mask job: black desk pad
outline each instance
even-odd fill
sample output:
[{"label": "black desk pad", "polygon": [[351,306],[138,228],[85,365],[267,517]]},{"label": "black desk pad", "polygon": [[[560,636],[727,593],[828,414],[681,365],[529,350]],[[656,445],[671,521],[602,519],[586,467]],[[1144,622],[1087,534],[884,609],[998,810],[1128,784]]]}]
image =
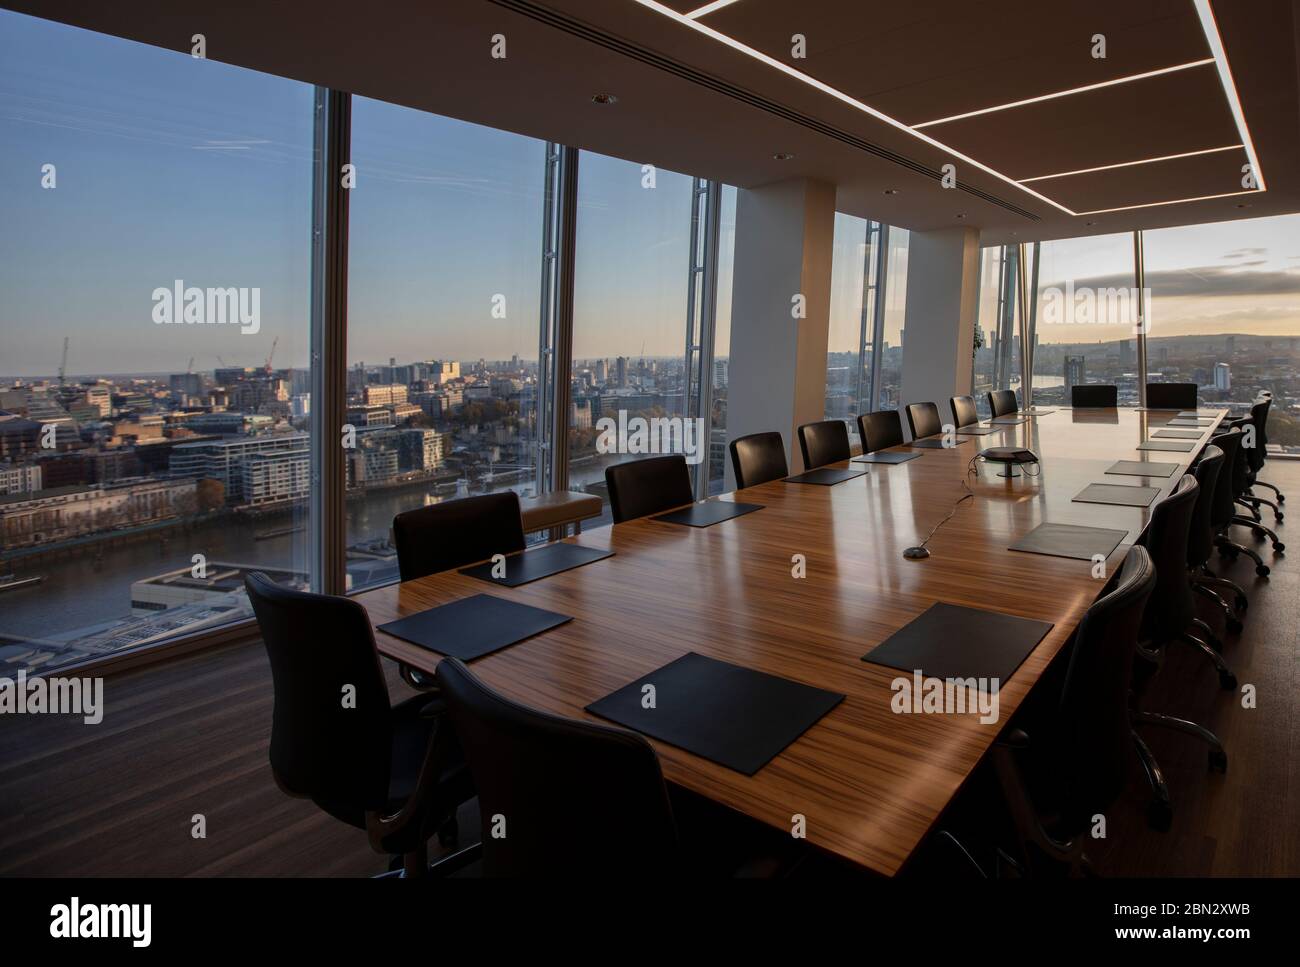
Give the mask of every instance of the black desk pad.
[{"label": "black desk pad", "polygon": [[991,419],[989,423],[1001,425],[1015,425],[1027,422],[1027,417],[1004,416]]},{"label": "black desk pad", "polygon": [[1139,461],[1118,461],[1105,471],[1106,474],[1155,477],[1155,476],[1166,477],[1172,476],[1177,470],[1179,465],[1175,463],[1170,463]]},{"label": "black desk pad", "polygon": [[478,594],[427,610],[378,626],[381,631],[442,655],[469,661],[502,649],[570,621],[572,617],[485,594]]},{"label": "black desk pad", "polygon": [[1160,488],[1140,486],[1093,483],[1072,498],[1073,502],[1142,507],[1148,507],[1160,492]]},{"label": "black desk pad", "polygon": [[1195,440],[1200,438],[1203,431],[1192,429],[1179,429],[1175,428],[1171,429],[1166,428],[1158,430],[1151,435],[1155,438],[1190,440]]},{"label": "black desk pad", "polygon": [[736,502],[711,500],[694,504],[690,507],[652,517],[653,520],[696,527],[706,527],[762,509],[764,505]]},{"label": "black desk pad", "polygon": [[864,656],[861,660],[907,672],[920,671],[926,678],[976,678],[997,679],[1000,686],[1005,684],[1029,654],[1052,628],[1054,624],[1001,613],[938,602]]},{"label": "black desk pad", "polygon": [[1212,425],[1215,421],[1211,419],[1196,419],[1176,418],[1169,421],[1165,424],[1165,428],[1198,428],[1203,429]]},{"label": "black desk pad", "polygon": [[1019,411],[1023,414],[1036,416],[1047,415],[1055,412],[1055,408],[1047,408],[1031,407],[1031,408]]},{"label": "black desk pad", "polygon": [[956,434],[981,436],[1000,431],[1001,427],[989,426],[981,426],[972,425],[956,429]]},{"label": "black desk pad", "polygon": [[1189,441],[1159,440],[1152,439],[1139,444],[1135,449],[1147,451],[1191,452],[1194,448],[1195,444]]},{"label": "black desk pad", "polygon": [[851,462],[856,463],[879,464],[899,464],[919,458],[923,455],[915,452],[897,451],[880,451],[853,457]]},{"label": "black desk pad", "polygon": [[1025,534],[1010,546],[1009,550],[1090,561],[1097,553],[1107,558],[1128,535],[1127,531],[1045,522]]},{"label": "black desk pad", "polygon": [[793,476],[784,478],[784,482],[798,484],[832,485],[866,475],[868,471],[847,469],[829,468],[819,468]]},{"label": "black desk pad", "polygon": [[[746,775],[753,775],[844,699],[843,695],[699,655],[692,652],[586,706],[588,712],[657,739]],[[655,708],[643,708],[642,686],[654,685]]]},{"label": "black desk pad", "polygon": [[614,551],[565,543],[552,543],[539,548],[510,555],[505,558],[505,578],[496,578],[492,576],[493,565],[491,561],[461,569],[459,573],[506,587],[515,587],[612,556]]},{"label": "black desk pad", "polygon": [[944,449],[954,447],[964,443],[971,442],[967,439],[955,439],[951,442],[951,446],[946,445],[942,439],[925,438],[920,440],[915,440],[906,445],[914,448],[937,449]]},{"label": "black desk pad", "polygon": [[1176,414],[1176,418],[1201,418],[1214,419],[1222,410],[1198,410],[1196,411],[1180,411]]}]

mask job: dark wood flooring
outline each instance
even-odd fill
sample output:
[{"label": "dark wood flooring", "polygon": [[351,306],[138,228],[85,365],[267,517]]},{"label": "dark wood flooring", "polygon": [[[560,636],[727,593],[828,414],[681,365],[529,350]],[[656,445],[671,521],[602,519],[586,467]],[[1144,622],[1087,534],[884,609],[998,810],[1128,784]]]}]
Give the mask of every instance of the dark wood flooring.
[{"label": "dark wood flooring", "polygon": [[[387,859],[370,852],[365,835],[277,791],[267,765],[271,702],[269,667],[259,642],[227,646],[114,675],[105,682],[105,721],[94,727],[65,716],[0,717],[0,875],[372,875],[387,868]],[[1145,790],[1138,780],[1115,808],[1107,841],[1089,850],[1101,873],[1116,875],[1297,875],[1300,867],[1300,564],[1279,558],[1270,580],[1257,580],[1244,558],[1223,573],[1243,583],[1252,597],[1244,632],[1226,639],[1226,653],[1241,683],[1257,686],[1258,708],[1242,709],[1240,694],[1220,692],[1210,665],[1189,650],[1175,649],[1147,699],[1147,707],[1200,721],[1221,735],[1231,760],[1227,775],[1208,772],[1204,745],[1182,734],[1146,729],[1151,746],[1167,772],[1175,803],[1174,826],[1168,833],[1149,832],[1144,822]],[[1300,510],[1300,463],[1274,460],[1265,476],[1290,492]],[[389,683],[395,699],[410,693],[389,665]],[[206,839],[191,837],[195,814],[206,817]],[[478,825],[466,815],[467,832]]]}]

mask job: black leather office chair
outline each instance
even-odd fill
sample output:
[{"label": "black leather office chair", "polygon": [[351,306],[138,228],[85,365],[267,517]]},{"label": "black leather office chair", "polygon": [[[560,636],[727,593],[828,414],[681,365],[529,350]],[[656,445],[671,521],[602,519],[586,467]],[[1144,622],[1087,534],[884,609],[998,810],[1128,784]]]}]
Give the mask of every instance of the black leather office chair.
[{"label": "black leather office chair", "polygon": [[1150,409],[1172,409],[1192,411],[1198,409],[1197,383],[1188,383],[1148,382],[1146,386],[1146,406]]},{"label": "black leather office chair", "polygon": [[906,413],[912,440],[918,440],[939,433],[942,428],[938,409],[936,404],[932,402],[910,403],[906,408]]},{"label": "black leather office chair", "polygon": [[[1257,418],[1257,431],[1260,453],[1263,460],[1267,461],[1267,449],[1268,437],[1267,433],[1268,419],[1271,410],[1272,396],[1270,392],[1265,391],[1252,409],[1252,416],[1256,417],[1256,407],[1262,403],[1264,405]],[[1257,478],[1254,486],[1269,488],[1276,496],[1276,503],[1280,505],[1285,503],[1285,496],[1276,485],[1264,481]]]},{"label": "black leather office chair", "polygon": [[[1228,628],[1233,631],[1241,631],[1242,624],[1234,609],[1215,589],[1216,585],[1208,583],[1209,579],[1218,580],[1209,570],[1209,562],[1214,549],[1213,503],[1224,461],[1224,453],[1217,445],[1207,445],[1192,469],[1198,483],[1198,493],[1190,524],[1187,560],[1193,590],[1207,598],[1222,611]],[[1245,607],[1245,594],[1238,589],[1237,603],[1238,608]]]},{"label": "black leather office chair", "polygon": [[797,432],[805,470],[811,470],[832,463],[848,460],[851,455],[847,427],[843,420],[829,420],[810,423],[799,426]]},{"label": "black leather office chair", "polygon": [[959,428],[978,423],[979,419],[975,399],[969,395],[950,398],[950,406],[953,413],[955,426]]},{"label": "black leather office chair", "polygon": [[1229,522],[1227,527],[1238,526],[1249,527],[1256,538],[1269,538],[1274,551],[1280,555],[1286,548],[1275,531],[1263,524],[1258,509],[1249,502],[1250,489],[1254,480],[1253,464],[1258,446],[1258,434],[1252,436],[1253,420],[1248,417],[1231,421],[1230,428],[1241,430],[1241,440],[1236,459],[1232,462],[1230,475],[1234,503],[1249,512],[1250,517],[1236,512]]},{"label": "black leather office chair", "polygon": [[991,414],[994,418],[1002,416],[1015,414],[1018,410],[1018,404],[1015,390],[994,390],[987,394]]},{"label": "black leather office chair", "polygon": [[[1191,521],[1200,489],[1194,476],[1185,473],[1170,495],[1155,505],[1143,542],[1156,565],[1157,581],[1143,614],[1134,689],[1135,699],[1132,715],[1134,724],[1161,726],[1192,735],[1208,743],[1210,768],[1226,770],[1227,756],[1217,736],[1205,727],[1185,719],[1142,710],[1139,706],[1146,682],[1161,668],[1166,645],[1175,640],[1193,645],[1214,663],[1223,690],[1234,690],[1238,682],[1218,652],[1219,642],[1207,624],[1196,617],[1186,561]],[[1138,736],[1136,746],[1154,795],[1147,815],[1152,826],[1167,829],[1173,810],[1165,778],[1149,747]],[[1194,627],[1216,647],[1190,633]]]},{"label": "black leather office chair", "polygon": [[401,580],[407,581],[485,560],[496,554],[510,554],[524,549],[525,543],[519,499],[514,491],[502,492],[456,499],[401,513],[394,518],[392,526]]},{"label": "black leather office chair", "polygon": [[901,415],[897,410],[887,410],[858,415],[858,426],[864,454],[900,445],[904,442],[902,430]]},{"label": "black leather office chair", "polygon": [[478,791],[483,835],[483,871],[485,875],[555,879],[580,877],[653,878],[671,874],[680,862],[677,828],[656,752],[642,736],[629,731],[561,717],[521,706],[485,686],[459,661],[449,657],[438,664],[437,680]]},{"label": "black leather office chair", "polygon": [[1211,519],[1215,534],[1215,546],[1221,556],[1233,562],[1241,554],[1245,554],[1255,562],[1257,576],[1269,576],[1270,570],[1256,551],[1232,540],[1230,527],[1239,524],[1255,527],[1255,523],[1236,514],[1235,496],[1244,479],[1244,470],[1239,466],[1247,459],[1242,452],[1242,428],[1238,424],[1213,437],[1213,442],[1224,452],[1224,461],[1216,487]]},{"label": "black leather office chair", "polygon": [[[1245,492],[1239,495],[1237,501],[1249,509],[1257,522],[1262,520],[1260,512],[1261,505],[1272,508],[1275,520],[1281,522],[1285,517],[1278,503],[1256,495],[1253,491],[1254,486],[1263,486],[1257,476],[1263,469],[1266,458],[1266,426],[1271,400],[1263,399],[1253,404],[1248,420],[1254,431],[1253,446],[1246,447],[1243,439],[1243,449],[1247,456],[1247,475]],[[1270,531],[1274,544],[1274,549],[1277,550],[1277,536]]]},{"label": "black leather office chair", "polygon": [[1093,384],[1091,385],[1074,385],[1071,389],[1071,404],[1073,408],[1117,408],[1117,385]]},{"label": "black leather office chair", "polygon": [[[275,697],[269,758],[276,783],[288,796],[310,799],[329,815],[368,833],[370,844],[378,853],[403,855],[403,873],[413,876],[428,872],[427,839],[439,831],[446,846],[455,840],[455,808],[475,795],[469,773],[451,731],[442,723],[442,702],[421,694],[392,707],[366,609],[349,598],[306,593],[278,586],[260,571],[245,575],[245,585],[270,661]],[[448,866],[459,866],[472,857],[472,850],[458,853]]]},{"label": "black leather office chair", "polygon": [[1022,862],[1032,874],[1043,858],[1068,864],[1071,874],[1088,870],[1084,847],[1095,814],[1106,814],[1125,787],[1136,740],[1131,721],[1130,685],[1142,613],[1156,582],[1156,570],[1146,550],[1137,545],[1129,551],[1113,589],[1092,604],[1076,629],[1060,703],[1045,735],[1033,740],[1018,728],[994,745],[995,767],[1016,828]]},{"label": "black leather office chair", "polygon": [[684,455],[674,454],[624,462],[605,468],[605,476],[613,520],[615,524],[676,508],[694,501],[689,472]]},{"label": "black leather office chair", "polygon": [[742,489],[785,477],[789,474],[783,438],[779,432],[769,431],[746,435],[729,442],[729,447],[737,489]]},{"label": "black leather office chair", "polygon": [[1236,680],[1221,656],[1222,645],[1211,627],[1197,616],[1187,567],[1188,549],[1193,517],[1200,489],[1194,476],[1185,473],[1171,494],[1155,505],[1143,540],[1157,567],[1158,581],[1147,607],[1142,630],[1142,639],[1155,651],[1176,640],[1196,647],[1214,663],[1224,690],[1236,687]]}]

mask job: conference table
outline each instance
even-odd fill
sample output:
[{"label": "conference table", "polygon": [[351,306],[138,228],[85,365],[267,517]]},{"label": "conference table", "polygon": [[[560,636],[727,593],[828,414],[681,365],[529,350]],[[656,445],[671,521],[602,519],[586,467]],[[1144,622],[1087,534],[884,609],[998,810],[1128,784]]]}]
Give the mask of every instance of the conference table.
[{"label": "conference table", "polygon": [[[668,781],[778,829],[790,831],[796,815],[804,817],[809,844],[886,877],[898,873],[974,770],[1105,586],[1092,561],[1013,551],[1007,547],[1042,521],[1126,530],[1127,536],[1105,562],[1113,575],[1150,518],[1151,508],[1073,502],[1089,483],[1148,484],[1167,496],[1225,415],[1214,409],[1190,452],[1149,452],[1136,448],[1176,415],[1173,411],[1044,409],[1042,413],[944,449],[921,449],[922,457],[896,465],[834,464],[870,472],[830,487],[775,481],[715,498],[761,504],[765,509],[700,529],[645,518],[582,533],[570,542],[615,551],[614,556],[510,590],[450,571],[358,594],[375,625],[481,592],[574,616],[564,625],[472,662],[470,669],[490,686],[528,707],[597,722],[583,707],[690,651],[843,694],[847,698],[751,777],[651,738]],[[901,673],[860,658],[938,601],[1052,622],[1052,628],[1001,689],[998,721],[981,725],[978,714],[895,714],[890,682]],[[999,477],[992,463],[967,476],[973,456],[988,446],[1024,446],[1040,456],[1039,476]],[[377,631],[380,653],[431,673],[439,655]],[[1117,460],[1145,460],[1179,464],[1170,477],[1119,477],[1104,474]],[[968,490],[975,493],[930,540],[928,560],[904,560],[903,550],[922,541]],[[806,577],[796,577],[796,554],[806,560]]]}]

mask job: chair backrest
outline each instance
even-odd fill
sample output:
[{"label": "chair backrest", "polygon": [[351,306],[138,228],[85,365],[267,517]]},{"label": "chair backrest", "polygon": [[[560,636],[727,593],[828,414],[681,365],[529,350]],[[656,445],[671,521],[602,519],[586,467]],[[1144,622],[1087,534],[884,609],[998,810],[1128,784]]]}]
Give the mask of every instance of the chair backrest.
[{"label": "chair backrest", "polygon": [[397,553],[401,580],[406,581],[488,559],[497,554],[509,554],[524,549],[525,543],[519,499],[515,492],[508,491],[451,500],[398,514],[393,521],[393,532]]},{"label": "chair backrest", "polygon": [[694,499],[688,467],[684,455],[673,454],[623,462],[606,468],[605,475],[613,519],[616,524],[691,503]]},{"label": "chair backrest", "polygon": [[799,427],[797,431],[805,470],[810,470],[832,463],[848,460],[851,455],[847,427],[843,420],[828,420],[805,424]]},{"label": "chair backrest", "polygon": [[904,443],[902,428],[901,415],[897,410],[887,410],[858,415],[858,425],[863,453],[870,453]]},{"label": "chair backrest", "polygon": [[1156,586],[1147,605],[1143,621],[1143,637],[1158,644],[1171,640],[1187,628],[1195,616],[1194,603],[1187,571],[1187,548],[1192,517],[1199,491],[1196,478],[1186,473],[1175,487],[1172,493],[1154,506],[1143,544],[1150,553],[1157,572]]},{"label": "chair backrest", "polygon": [[1267,442],[1265,431],[1271,400],[1265,399],[1252,404],[1249,420],[1254,429],[1253,447],[1243,447],[1246,453],[1249,467],[1253,473],[1262,470],[1266,458],[1265,447]]},{"label": "chair backrest", "polygon": [[987,394],[990,410],[993,417],[997,417],[1016,413],[1019,410],[1015,390],[1005,389],[992,391]]},{"label": "chair backrest", "polygon": [[743,489],[788,476],[788,470],[784,442],[779,432],[768,431],[746,435],[730,441],[729,447],[737,489]]},{"label": "chair backrest", "polygon": [[938,408],[936,404],[931,402],[910,403],[906,408],[906,414],[912,439],[915,440],[934,435],[942,430]]},{"label": "chair backrest", "polygon": [[979,419],[976,403],[973,397],[967,396],[950,397],[950,406],[953,413],[955,426],[959,428],[978,423]]},{"label": "chair backrest", "polygon": [[1092,384],[1091,385],[1073,385],[1071,391],[1071,403],[1074,408],[1117,408],[1117,385]]},{"label": "chair backrest", "polygon": [[1236,455],[1231,464],[1224,468],[1229,477],[1234,498],[1241,495],[1251,486],[1254,472],[1252,450],[1258,447],[1258,434],[1252,433],[1253,421],[1248,417],[1233,420],[1229,422],[1230,429],[1240,431],[1240,440]]},{"label": "chair backrest", "polygon": [[1237,427],[1230,427],[1227,431],[1214,436],[1211,443],[1223,453],[1222,463],[1216,482],[1211,508],[1211,523],[1216,532],[1222,530],[1236,513],[1234,499],[1237,493],[1234,482],[1238,475],[1236,466],[1242,458],[1241,447],[1242,431]]},{"label": "chair backrest", "polygon": [[1167,409],[1194,410],[1198,408],[1197,383],[1190,383],[1147,382],[1146,387],[1146,407],[1153,409]]},{"label": "chair backrest", "polygon": [[1065,785],[1064,807],[1066,823],[1070,829],[1085,829],[1094,814],[1110,812],[1108,808],[1125,788],[1134,751],[1129,714],[1131,675],[1142,617],[1157,580],[1156,569],[1146,549],[1134,545],[1124,561],[1114,588],[1091,605],[1076,629],[1063,691],[1059,718],[1061,750],[1055,761]]},{"label": "chair backrest", "polygon": [[1187,563],[1189,567],[1198,567],[1206,563],[1212,554],[1214,533],[1213,512],[1216,487],[1224,462],[1224,452],[1220,447],[1211,444],[1206,446],[1194,468],[1194,472],[1198,485],[1198,495],[1191,521],[1188,542]]},{"label": "chair backrest", "polygon": [[[483,833],[483,870],[488,876],[568,877],[604,874],[623,878],[666,872],[676,857],[677,836],[674,818],[657,756],[650,744],[637,733],[545,713],[519,705],[484,685],[459,661],[448,657],[438,664],[436,679],[478,793]],[[491,834],[504,821],[504,837]]]},{"label": "chair backrest", "polygon": [[277,585],[261,572],[246,573],[244,582],[270,662],[275,694],[269,759],[278,785],[288,794],[331,804],[331,811],[353,812],[361,820],[365,811],[383,809],[387,804],[392,736],[391,711],[387,689],[366,610],[356,600],[293,590]]}]

